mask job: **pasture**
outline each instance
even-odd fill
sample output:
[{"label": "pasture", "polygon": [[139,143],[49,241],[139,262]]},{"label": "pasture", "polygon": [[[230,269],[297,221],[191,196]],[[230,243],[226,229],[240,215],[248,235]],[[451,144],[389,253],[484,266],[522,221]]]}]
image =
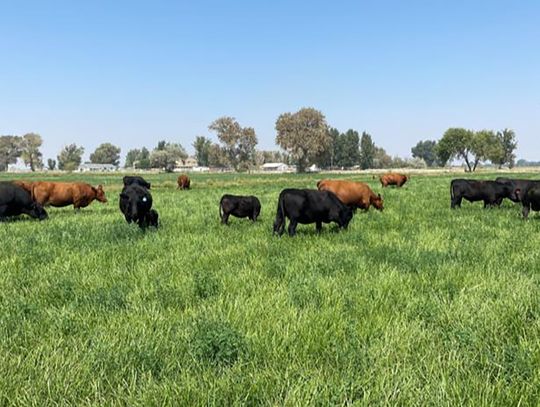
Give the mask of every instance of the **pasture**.
[{"label": "pasture", "polygon": [[[49,208],[49,219],[40,223],[25,217],[0,224],[0,405],[292,405],[536,405],[540,396],[540,219],[534,214],[527,223],[521,219],[521,208],[506,200],[500,209],[482,209],[482,204],[464,202],[461,210],[450,210],[449,175],[415,176],[402,189],[384,188],[365,174],[345,178],[367,182],[385,198],[385,211],[357,212],[347,231],[338,232],[334,225],[326,225],[318,236],[313,225],[299,226],[296,238],[271,236],[278,194],[285,187],[313,188],[322,175],[192,175],[192,191],[176,191],[176,174],[149,175],[155,207],[160,215],[161,229],[144,231],[125,222],[117,207],[122,175],[69,175],[58,178],[40,174],[39,179],[77,180],[104,185],[109,204],[95,203],[75,214],[72,208]],[[258,223],[231,217],[229,227],[219,224],[218,202],[223,193],[258,195],[263,207]],[[495,174],[480,174],[481,178],[495,179]],[[0,179],[13,179],[6,173]]]}]

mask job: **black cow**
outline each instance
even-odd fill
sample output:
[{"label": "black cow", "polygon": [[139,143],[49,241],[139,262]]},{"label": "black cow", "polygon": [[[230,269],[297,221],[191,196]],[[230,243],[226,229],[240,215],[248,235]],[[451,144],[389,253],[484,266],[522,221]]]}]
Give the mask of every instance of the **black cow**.
[{"label": "black cow", "polygon": [[148,182],[143,178],[139,176],[124,176],[123,178],[123,182],[124,186],[133,185],[135,184],[143,187],[149,189],[151,189],[151,184]]},{"label": "black cow", "polygon": [[284,189],[279,195],[277,211],[273,231],[281,236],[284,231],[286,216],[290,220],[288,228],[288,232],[290,236],[294,236],[296,232],[297,223],[305,224],[316,223],[316,229],[319,233],[322,228],[322,223],[336,222],[342,228],[346,228],[353,216],[353,210],[345,205],[330,191],[322,191],[307,189]]},{"label": "black cow", "polygon": [[498,177],[496,180],[497,182],[511,186],[512,192],[509,198],[507,198],[516,203],[521,201],[520,197],[516,193],[518,190],[523,192],[529,189],[529,188],[536,187],[540,186],[540,180],[513,179],[509,178],[502,177]]},{"label": "black cow", "polygon": [[149,226],[157,226],[157,212],[152,210],[152,202],[153,202],[151,194],[146,188],[135,182],[124,187],[120,195],[119,204],[120,209],[128,223],[135,222],[142,228]]},{"label": "black cow", "polygon": [[15,216],[23,214],[26,214],[33,218],[41,220],[45,220],[48,216],[46,211],[40,204],[33,201],[29,192],[17,185],[7,182],[2,182],[0,185],[0,218]]},{"label": "black cow", "polygon": [[461,207],[462,198],[471,202],[480,201],[484,201],[484,208],[491,206],[499,206],[504,198],[510,198],[512,191],[511,185],[497,182],[495,181],[484,181],[464,179],[455,179],[451,181],[450,191],[451,199],[451,208]]},{"label": "black cow", "polygon": [[254,196],[238,196],[227,194],[222,196],[220,203],[220,212],[221,222],[224,224],[228,224],[228,219],[230,215],[240,218],[244,218],[246,217],[255,222],[261,211],[261,205],[259,199]]},{"label": "black cow", "polygon": [[532,186],[522,192],[519,188],[516,193],[521,200],[522,204],[522,213],[524,218],[527,219],[529,214],[530,210],[540,211],[540,186]]}]

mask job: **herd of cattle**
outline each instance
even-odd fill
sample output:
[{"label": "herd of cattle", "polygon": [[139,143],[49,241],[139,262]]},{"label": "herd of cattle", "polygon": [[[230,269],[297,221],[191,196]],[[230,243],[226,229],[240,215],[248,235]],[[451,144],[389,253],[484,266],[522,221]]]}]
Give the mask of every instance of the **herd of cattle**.
[{"label": "herd of cattle", "polygon": [[[316,231],[320,231],[323,223],[336,222],[341,229],[347,227],[357,209],[367,210],[372,206],[380,211],[384,208],[382,196],[374,192],[366,183],[342,180],[322,180],[317,183],[317,189],[283,189],[279,196],[273,231],[280,236],[284,233],[286,218],[289,219],[288,234],[294,236],[298,224],[316,224]],[[94,187],[85,183],[26,181],[0,182],[0,219],[23,214],[42,220],[48,217],[45,206],[61,207],[71,205],[77,210],[86,207],[95,200],[105,203],[107,200],[102,186]],[[453,179],[450,186],[451,208],[460,207],[463,199],[470,202],[483,201],[484,207],[499,206],[505,198],[517,203],[522,203],[523,215],[527,219],[530,210],[540,211],[540,180],[498,178],[494,181],[486,180]],[[119,207],[127,222],[136,224],[143,229],[147,227],[158,227],[159,214],[152,206],[151,184],[139,176],[124,176],[123,181],[123,188],[119,196]],[[219,206],[221,222],[226,225],[230,216],[246,218],[256,222],[261,210],[260,200],[254,196],[239,196],[227,194],[221,198]],[[380,176],[381,187],[392,185],[402,187],[409,178],[402,174],[393,173]],[[182,174],[177,181],[179,189],[190,189],[190,178]]]}]

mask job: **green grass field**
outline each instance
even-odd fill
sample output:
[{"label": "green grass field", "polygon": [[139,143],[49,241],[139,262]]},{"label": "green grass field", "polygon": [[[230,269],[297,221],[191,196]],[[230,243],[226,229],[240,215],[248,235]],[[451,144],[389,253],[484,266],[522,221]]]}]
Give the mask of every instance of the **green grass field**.
[{"label": "green grass field", "polygon": [[[272,230],[278,194],[285,187],[312,187],[323,175],[192,175],[192,191],[176,191],[175,175],[149,175],[156,210],[160,213],[161,229],[144,232],[125,222],[118,208],[121,175],[71,175],[56,179],[103,183],[110,203],[96,203],[76,214],[71,208],[50,208],[48,221],[38,222],[25,217],[0,224],[0,405],[288,405],[293,406],[316,405],[537,405],[540,395],[540,218],[534,214],[527,223],[521,219],[520,207],[506,201],[501,209],[482,209],[482,204],[464,202],[461,210],[450,210],[449,176],[415,176],[403,189],[381,189],[370,176],[348,176],[353,180],[367,181],[385,197],[385,211],[357,212],[347,231],[338,232],[334,225],[325,225],[322,234],[315,234],[315,225],[299,226],[297,237],[273,237]],[[255,224],[232,217],[230,227],[219,224],[218,203],[222,193],[258,195],[262,204],[261,220]]]}]

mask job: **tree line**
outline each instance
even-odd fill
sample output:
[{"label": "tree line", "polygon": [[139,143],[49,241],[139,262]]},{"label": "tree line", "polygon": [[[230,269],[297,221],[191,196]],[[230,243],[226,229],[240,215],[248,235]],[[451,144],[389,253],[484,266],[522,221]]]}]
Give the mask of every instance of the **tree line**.
[{"label": "tree line", "polygon": [[[275,142],[283,151],[257,151],[258,138],[253,127],[242,127],[235,118],[226,116],[217,119],[208,126],[208,130],[217,137],[217,142],[206,136],[197,136],[192,144],[197,162],[199,166],[231,168],[237,171],[245,171],[269,162],[281,162],[296,166],[298,172],[304,172],[313,164],[320,168],[358,168],[363,169],[444,166],[453,159],[463,159],[467,171],[474,172],[480,163],[488,161],[500,167],[506,165],[512,168],[515,164],[516,135],[512,130],[506,129],[497,132],[490,130],[475,131],[461,128],[449,128],[439,140],[420,140],[411,150],[413,160],[389,156],[383,148],[375,144],[370,134],[350,129],[343,133],[328,125],[323,113],[313,108],[303,108],[296,112],[280,114],[275,123],[276,137]],[[41,152],[42,138],[38,134],[30,133],[22,136],[0,136],[0,171],[6,171],[9,164],[15,164],[19,158],[33,171],[44,168],[43,157]],[[129,150],[125,158],[125,168],[148,169],[155,168],[172,171],[178,162],[187,159],[188,155],[182,144],[160,141],[152,151],[144,147]],[[47,160],[47,169],[73,171],[81,165],[84,148],[75,144],[71,144],[62,148],[56,158]],[[90,162],[98,164],[108,164],[119,166],[121,149],[110,143],[102,143],[90,156]]]}]

